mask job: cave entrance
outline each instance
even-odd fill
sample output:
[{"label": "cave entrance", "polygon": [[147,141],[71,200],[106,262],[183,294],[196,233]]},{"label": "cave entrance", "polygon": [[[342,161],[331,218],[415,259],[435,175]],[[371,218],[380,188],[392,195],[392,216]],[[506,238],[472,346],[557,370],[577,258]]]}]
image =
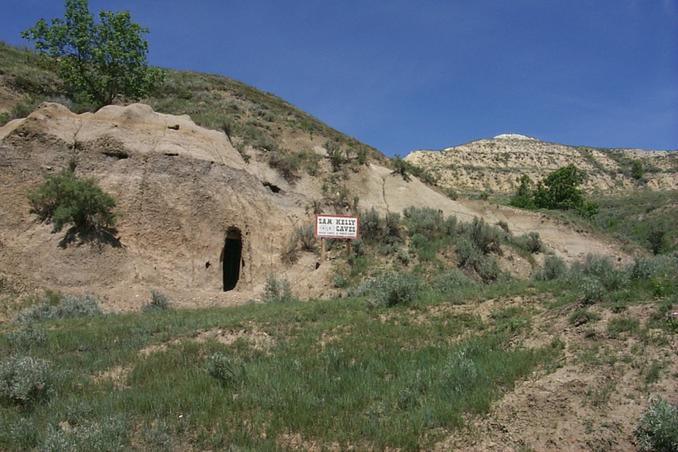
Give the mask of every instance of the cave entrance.
[{"label": "cave entrance", "polygon": [[229,291],[234,289],[239,279],[242,259],[242,235],[240,229],[231,226],[227,231],[222,255],[223,259],[222,263],[223,267],[223,291]]}]

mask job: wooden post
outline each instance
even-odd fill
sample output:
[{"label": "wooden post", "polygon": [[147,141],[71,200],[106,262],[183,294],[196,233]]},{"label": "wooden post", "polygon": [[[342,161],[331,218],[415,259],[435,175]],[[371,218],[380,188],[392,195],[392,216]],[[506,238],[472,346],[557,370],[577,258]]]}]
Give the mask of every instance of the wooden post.
[{"label": "wooden post", "polygon": [[350,240],[347,240],[347,257],[349,258],[351,257],[352,249],[352,240],[348,239]]},{"label": "wooden post", "polygon": [[325,261],[326,259],[326,245],[325,238],[321,237],[320,240],[320,255],[321,261]]}]

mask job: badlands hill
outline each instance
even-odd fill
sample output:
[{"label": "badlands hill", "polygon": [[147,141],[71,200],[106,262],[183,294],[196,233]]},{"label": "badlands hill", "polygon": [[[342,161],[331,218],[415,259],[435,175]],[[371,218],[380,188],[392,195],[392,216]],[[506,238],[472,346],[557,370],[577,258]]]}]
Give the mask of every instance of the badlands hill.
[{"label": "badlands hill", "polygon": [[[546,246],[570,262],[592,252],[623,257],[616,244],[590,236],[537,213],[524,212],[479,201],[453,201],[416,179],[407,181],[376,161],[362,165],[348,161],[339,169],[333,168],[325,148],[318,146],[313,151],[318,157],[318,169],[312,176],[304,172],[290,182],[265,163],[252,159],[245,161],[224,132],[198,127],[189,117],[156,113],[149,105],[107,106],[95,113],[76,114],[59,104],[46,102],[26,118],[13,120],[0,129],[0,197],[3,207],[0,213],[0,267],[4,277],[15,285],[28,288],[45,288],[95,293],[109,300],[117,308],[134,308],[153,286],[165,289],[176,299],[189,305],[244,301],[259,295],[270,272],[284,275],[293,282],[298,296],[321,296],[331,294],[334,262],[318,265],[317,255],[306,253],[297,263],[286,265],[280,260],[295,229],[313,224],[313,210],[345,212],[375,208],[379,212],[401,212],[409,206],[434,208],[467,222],[479,216],[492,224],[504,220],[515,234],[538,230]],[[63,234],[53,234],[49,225],[39,224],[31,213],[27,195],[45,177],[73,164],[80,176],[94,177],[117,201],[119,245],[64,245]],[[237,238],[243,247],[239,281],[233,291],[224,291],[225,242]]]},{"label": "badlands hill", "polygon": [[[259,296],[268,275],[276,273],[292,281],[296,295],[303,297],[336,296],[333,280],[336,268],[346,264],[341,258],[320,264],[317,255],[306,251],[296,263],[282,263],[291,238],[298,229],[311,226],[314,212],[353,213],[368,210],[399,213],[409,206],[429,207],[467,222],[478,216],[491,224],[503,221],[515,235],[537,231],[548,249],[570,262],[593,252],[624,260],[626,255],[617,244],[546,216],[476,201],[451,199],[415,178],[408,182],[390,170],[388,160],[376,150],[329,127],[277,97],[224,77],[168,70],[162,90],[142,103],[106,106],[95,113],[76,113],[84,108],[61,97],[58,79],[33,53],[0,44],[0,111],[7,122],[0,130],[0,272],[9,285],[26,291],[46,289],[96,293],[115,309],[136,309],[152,288],[161,288],[184,305],[243,302]],[[117,200],[117,242],[105,245],[65,243],[63,234],[53,234],[49,225],[39,224],[31,213],[27,196],[44,178],[74,164],[78,176],[92,177]],[[518,256],[505,255],[503,266],[507,271],[529,274],[533,265]],[[232,291],[226,269],[229,265],[239,271]],[[228,248],[235,242],[240,249],[236,259]]]},{"label": "badlands hill", "polygon": [[[490,139],[482,139],[436,151],[430,150],[416,150],[406,156],[405,160],[428,171],[436,178],[440,187],[466,192],[490,191],[503,193],[512,192],[517,186],[517,181],[521,175],[526,174],[534,181],[538,181],[551,172],[565,165],[573,164],[587,172],[586,187],[590,190],[611,193],[643,188],[658,190],[674,190],[678,188],[678,151],[648,151],[636,149],[607,149],[582,146],[572,146],[541,141],[537,139],[517,134],[502,134]],[[634,165],[640,168],[640,172],[634,173]]]}]

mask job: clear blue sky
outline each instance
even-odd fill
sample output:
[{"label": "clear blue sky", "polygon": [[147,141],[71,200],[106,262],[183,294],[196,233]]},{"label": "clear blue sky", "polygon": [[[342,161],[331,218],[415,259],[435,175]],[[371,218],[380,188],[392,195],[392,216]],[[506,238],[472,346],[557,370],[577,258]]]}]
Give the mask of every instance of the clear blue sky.
[{"label": "clear blue sky", "polygon": [[[610,147],[678,149],[678,0],[460,0],[452,1],[356,0],[328,1],[312,0],[228,1],[206,0],[90,0],[90,9],[130,10],[134,20],[149,28],[150,62],[155,65],[224,74],[278,95],[338,129],[391,154],[404,154],[415,148],[440,148],[506,132],[522,133],[550,141]],[[0,39],[16,44],[26,44],[18,34],[39,19],[63,16],[62,0],[1,0]]]}]

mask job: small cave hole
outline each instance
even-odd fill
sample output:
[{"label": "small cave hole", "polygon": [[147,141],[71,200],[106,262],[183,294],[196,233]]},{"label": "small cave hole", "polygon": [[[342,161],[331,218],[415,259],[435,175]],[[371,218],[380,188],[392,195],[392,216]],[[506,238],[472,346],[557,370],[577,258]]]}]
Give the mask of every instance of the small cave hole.
[{"label": "small cave hole", "polygon": [[226,233],[225,241],[222,253],[223,277],[223,291],[229,291],[235,288],[239,279],[240,275],[241,266],[244,266],[244,260],[242,256],[242,235],[240,229],[233,227],[229,227]]},{"label": "small cave hole", "polygon": [[210,261],[207,261],[205,264],[205,268],[208,269],[209,269],[211,265]]},{"label": "small cave hole", "polygon": [[280,187],[269,182],[263,182],[263,186],[267,188],[272,192],[274,193],[278,193],[282,191]]},{"label": "small cave hole", "polygon": [[105,156],[114,158],[120,160],[129,158],[129,154],[126,152],[122,150],[107,150],[102,152]]}]

